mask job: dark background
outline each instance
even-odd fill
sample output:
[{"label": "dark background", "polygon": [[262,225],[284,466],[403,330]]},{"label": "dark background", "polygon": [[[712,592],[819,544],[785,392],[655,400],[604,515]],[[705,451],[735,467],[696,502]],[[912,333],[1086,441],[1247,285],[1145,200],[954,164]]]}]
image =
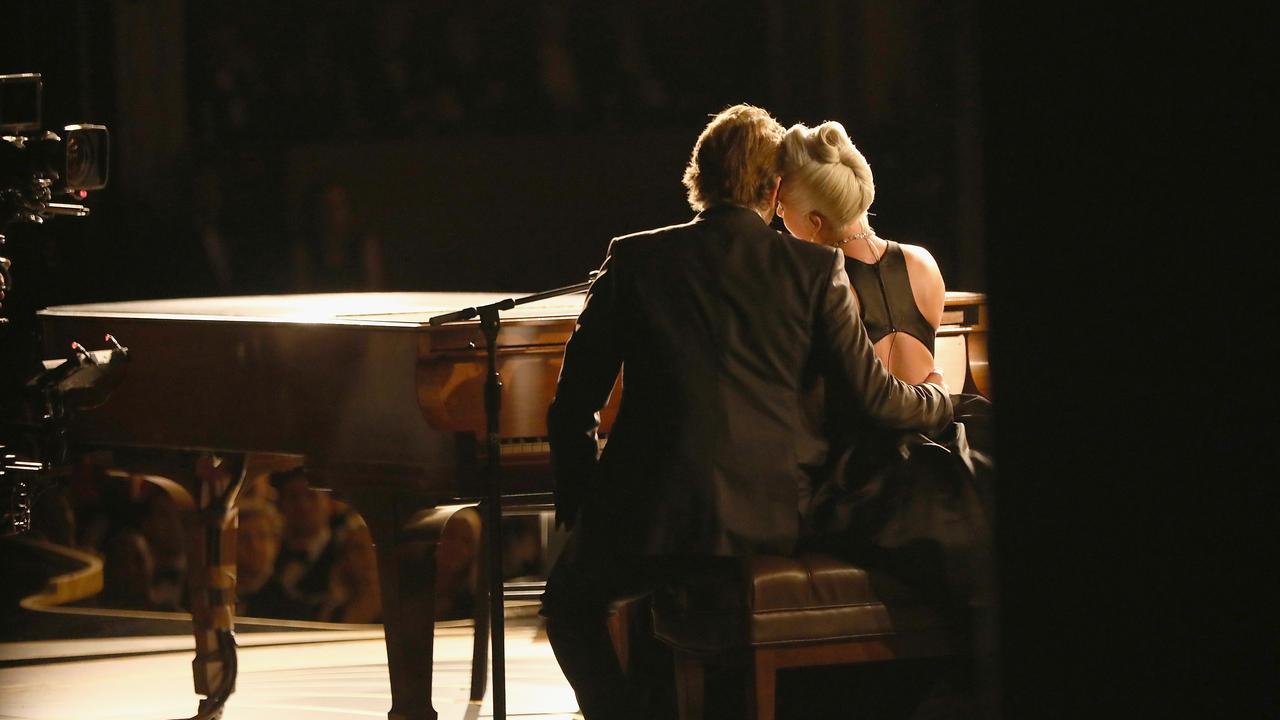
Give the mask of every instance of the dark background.
[{"label": "dark background", "polygon": [[[725,0],[482,2],[316,2],[310,4],[171,1],[19,5],[8,24],[41,31],[15,37],[22,60],[6,70],[40,70],[46,79],[46,126],[89,120],[110,126],[114,152],[111,185],[89,199],[95,217],[68,230],[64,221],[43,234],[60,267],[41,304],[164,296],[295,291],[291,251],[325,223],[318,195],[340,185],[362,231],[379,237],[384,249],[384,289],[525,291],[577,282],[598,265],[610,236],[689,219],[680,177],[694,139],[709,115],[735,102],[768,107],[784,124],[841,119],[870,159],[877,178],[876,225],[881,235],[930,248],[953,289],[983,290],[979,89],[974,10],[969,3],[730,2]],[[213,228],[226,248],[226,268],[219,271],[201,243],[201,233]]]},{"label": "dark background", "polygon": [[[991,298],[1000,470],[998,543],[1001,563],[1005,717],[1276,717],[1275,556],[1277,397],[1269,340],[1275,308],[1272,142],[1260,85],[1274,12],[1103,8],[967,2],[657,2],[471,3],[312,3],[293,14],[266,4],[121,1],[19,5],[4,18],[18,56],[0,69],[45,72],[47,125],[86,120],[108,123],[114,136],[113,185],[91,197],[92,218],[12,231],[9,251],[30,305],[185,294],[288,291],[290,243],[307,235],[307,199],[317,182],[343,183],[358,215],[385,243],[390,288],[528,290],[577,281],[600,261],[609,236],[689,217],[678,178],[693,140],[709,114],[741,100],[768,107],[785,124],[840,119],[877,172],[876,228],[885,237],[926,245],[938,258],[951,289],[986,289]],[[212,221],[233,251],[230,281],[212,278],[196,237]]]}]

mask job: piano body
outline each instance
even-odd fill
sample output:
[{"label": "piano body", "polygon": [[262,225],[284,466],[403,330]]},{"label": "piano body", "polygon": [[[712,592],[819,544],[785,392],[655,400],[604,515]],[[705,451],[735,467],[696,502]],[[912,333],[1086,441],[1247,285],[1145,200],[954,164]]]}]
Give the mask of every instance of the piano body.
[{"label": "piano body", "polygon": [[[389,717],[418,720],[437,717],[430,700],[434,605],[432,545],[421,543],[416,529],[443,522],[439,509],[482,498],[486,422],[483,399],[487,363],[479,321],[431,327],[427,319],[449,311],[496,302],[511,295],[463,293],[353,293],[155,300],[50,307],[40,313],[46,356],[61,355],[73,340],[93,349],[108,332],[129,348],[129,362],[108,403],[78,415],[71,429],[75,440],[86,445],[201,450],[233,455],[258,452],[303,455],[310,474],[341,493],[366,519],[376,543],[393,703]],[[545,445],[545,413],[583,295],[572,294],[521,305],[503,313],[496,357],[502,380],[501,426],[503,494],[549,492],[550,478]],[[212,701],[230,694],[234,684],[234,650],[230,640],[234,597],[234,487],[221,491],[225,506],[208,533],[190,538],[192,568],[202,557],[212,568],[206,575],[192,571],[193,616],[197,638],[196,690]],[[938,360],[954,390],[989,393],[986,354],[986,306],[981,294],[950,292],[938,338]],[[190,477],[166,486],[186,485],[187,506],[215,516],[217,489],[195,487]],[[476,655],[484,653],[483,629],[478,617]],[[607,432],[617,392],[602,417]],[[483,667],[472,688],[483,687]]]}]

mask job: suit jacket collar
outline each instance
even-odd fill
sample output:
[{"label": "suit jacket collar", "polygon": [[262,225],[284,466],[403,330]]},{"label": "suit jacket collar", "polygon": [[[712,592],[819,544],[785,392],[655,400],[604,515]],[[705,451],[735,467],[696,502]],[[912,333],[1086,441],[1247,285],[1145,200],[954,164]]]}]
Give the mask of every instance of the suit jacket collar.
[{"label": "suit jacket collar", "polygon": [[736,225],[754,225],[760,228],[768,228],[768,226],[756,211],[745,207],[728,204],[721,204],[709,207],[699,212],[697,216],[698,221],[715,219],[722,222],[726,222]]}]

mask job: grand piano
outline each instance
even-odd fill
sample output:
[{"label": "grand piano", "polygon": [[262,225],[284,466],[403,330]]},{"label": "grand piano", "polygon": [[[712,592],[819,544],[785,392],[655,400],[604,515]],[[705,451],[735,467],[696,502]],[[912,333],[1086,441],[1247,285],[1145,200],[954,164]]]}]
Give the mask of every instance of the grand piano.
[{"label": "grand piano", "polygon": [[[428,318],[457,309],[494,303],[510,294],[438,293],[356,293],[155,300],[51,307],[39,313],[47,356],[61,355],[72,341],[93,348],[109,333],[129,348],[129,358],[108,402],[77,415],[70,430],[75,441],[84,445],[203,450],[226,456],[269,453],[303,455],[310,475],[343,495],[365,518],[376,542],[392,697],[391,720],[427,720],[437,717],[430,700],[434,618],[432,535],[452,509],[484,496],[486,352],[479,321],[432,327]],[[517,306],[503,313],[496,354],[502,385],[500,448],[504,502],[543,502],[550,487],[544,416],[583,295],[571,294]],[[234,487],[201,487],[198,479],[155,477],[206,524],[190,539],[192,558],[204,558],[208,573],[190,572],[197,646],[195,685],[210,712],[234,690]],[[986,299],[977,293],[949,292],[937,343],[938,361],[953,389],[990,394],[986,355]],[[618,392],[604,412],[602,431],[607,434]],[[485,644],[478,620],[476,649],[478,658]],[[472,688],[483,687],[482,669]]]}]

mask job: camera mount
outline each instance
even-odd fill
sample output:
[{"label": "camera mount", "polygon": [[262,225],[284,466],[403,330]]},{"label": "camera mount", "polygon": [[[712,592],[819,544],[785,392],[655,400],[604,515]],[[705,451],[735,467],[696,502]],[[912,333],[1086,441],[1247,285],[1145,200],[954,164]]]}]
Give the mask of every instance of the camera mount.
[{"label": "camera mount", "polygon": [[[34,499],[68,458],[67,422],[76,411],[102,403],[117,381],[128,350],[108,335],[109,348],[93,352],[74,342],[64,358],[39,362],[39,337],[24,315],[11,322],[9,317],[15,286],[15,272],[11,259],[0,256],[0,405],[0,489],[9,495],[0,534],[15,534],[29,530]],[[52,202],[56,196],[68,195],[78,201],[106,185],[110,138],[105,125],[69,124],[57,132],[41,128],[43,86],[40,73],[0,75],[0,253],[4,250],[7,229],[14,223],[42,224],[55,216],[85,217],[90,208],[77,203]]]}]

